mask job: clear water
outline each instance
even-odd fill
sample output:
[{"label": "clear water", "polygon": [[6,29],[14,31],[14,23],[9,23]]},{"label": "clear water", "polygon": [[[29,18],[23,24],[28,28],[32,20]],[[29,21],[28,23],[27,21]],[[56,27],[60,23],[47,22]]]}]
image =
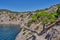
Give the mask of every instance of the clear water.
[{"label": "clear water", "polygon": [[0,40],[15,40],[15,39],[17,35],[20,31],[20,30],[19,26],[15,25],[0,25]]}]

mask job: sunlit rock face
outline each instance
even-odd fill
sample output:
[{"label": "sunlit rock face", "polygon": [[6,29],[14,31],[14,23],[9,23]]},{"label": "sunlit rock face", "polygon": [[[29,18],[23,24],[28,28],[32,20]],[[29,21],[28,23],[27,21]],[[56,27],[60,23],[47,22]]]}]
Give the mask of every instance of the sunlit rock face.
[{"label": "sunlit rock face", "polygon": [[45,38],[45,39],[50,40],[60,40],[60,23],[57,23],[57,24],[53,26],[51,31],[47,33],[46,37]]},{"label": "sunlit rock face", "polygon": [[15,39],[17,35],[20,31],[19,25],[9,25],[5,24],[7,25],[3,24],[0,24],[0,40],[15,40]]}]

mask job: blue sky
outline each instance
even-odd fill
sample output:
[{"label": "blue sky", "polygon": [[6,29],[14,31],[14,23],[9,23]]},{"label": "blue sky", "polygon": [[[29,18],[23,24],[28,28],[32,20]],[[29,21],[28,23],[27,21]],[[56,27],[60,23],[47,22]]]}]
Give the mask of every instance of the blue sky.
[{"label": "blue sky", "polygon": [[60,0],[0,0],[0,9],[8,9],[14,11],[21,11],[19,12],[26,11],[32,11],[40,9],[42,9],[52,6],[52,5],[60,3]]}]

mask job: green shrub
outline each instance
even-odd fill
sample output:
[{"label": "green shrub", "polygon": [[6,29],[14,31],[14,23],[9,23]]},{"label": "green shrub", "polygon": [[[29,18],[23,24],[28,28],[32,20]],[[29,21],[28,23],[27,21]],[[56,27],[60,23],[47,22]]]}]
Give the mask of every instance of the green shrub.
[{"label": "green shrub", "polygon": [[25,33],[27,32],[23,32],[23,35],[27,34]]},{"label": "green shrub", "polygon": [[37,12],[37,13],[33,15],[31,20],[34,22],[35,21],[40,17],[40,13]]},{"label": "green shrub", "polygon": [[58,7],[57,12],[58,17],[60,17],[60,7]]},{"label": "green shrub", "polygon": [[31,21],[33,22],[39,19],[40,18],[43,24],[50,22],[50,23],[54,22],[57,18],[56,15],[57,17],[57,13],[53,12],[47,12],[41,11],[43,12],[35,12],[37,13],[33,15]]}]

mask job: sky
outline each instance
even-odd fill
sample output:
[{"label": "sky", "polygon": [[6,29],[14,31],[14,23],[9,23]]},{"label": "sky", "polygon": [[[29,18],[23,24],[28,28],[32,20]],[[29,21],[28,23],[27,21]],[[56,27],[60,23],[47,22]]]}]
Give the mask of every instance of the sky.
[{"label": "sky", "polygon": [[22,12],[27,11],[33,11],[42,9],[47,8],[53,5],[60,3],[60,0],[0,0],[0,9],[6,9],[14,11]]}]

